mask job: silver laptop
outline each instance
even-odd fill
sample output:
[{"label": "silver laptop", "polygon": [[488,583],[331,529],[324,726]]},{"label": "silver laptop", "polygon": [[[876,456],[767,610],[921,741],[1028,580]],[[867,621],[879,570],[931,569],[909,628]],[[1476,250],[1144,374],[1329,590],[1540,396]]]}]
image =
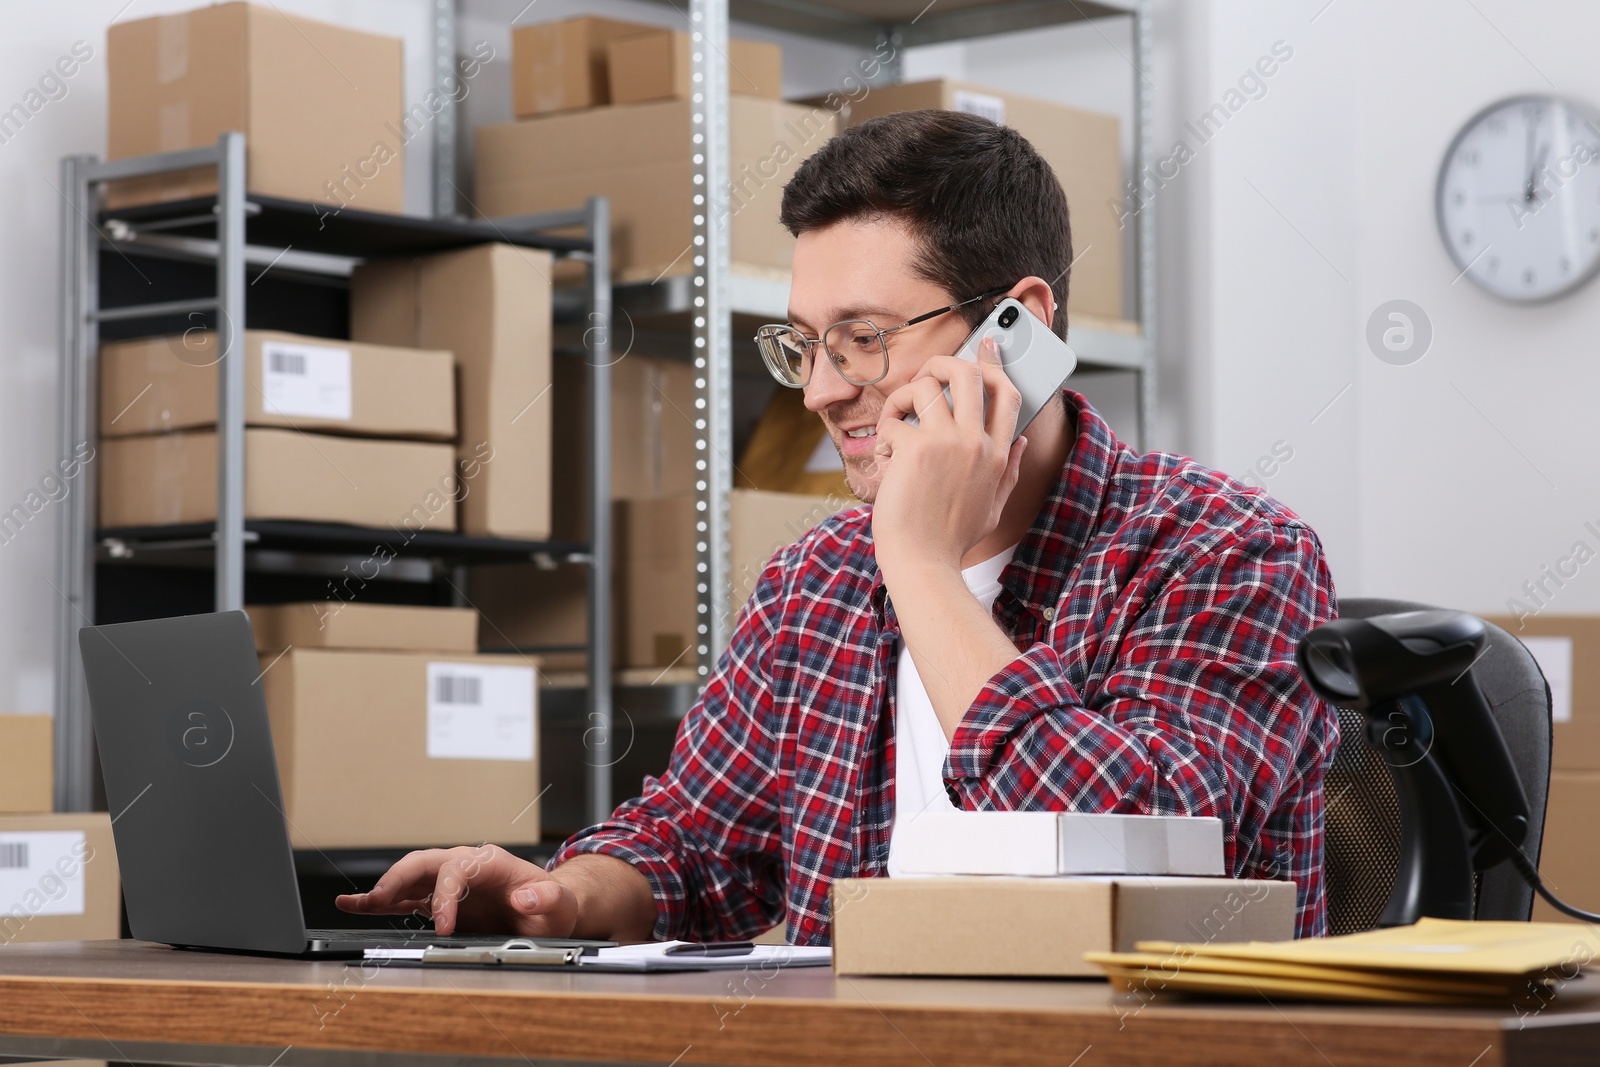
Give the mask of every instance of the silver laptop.
[{"label": "silver laptop", "polygon": [[[130,929],[134,938],[189,948],[276,955],[356,957],[369,948],[502,944],[510,935],[438,938],[424,918],[394,917],[394,930],[308,930],[305,926],[253,635],[244,611],[81,628],[79,638]],[[552,946],[603,946],[611,943],[552,938],[536,940]]]}]

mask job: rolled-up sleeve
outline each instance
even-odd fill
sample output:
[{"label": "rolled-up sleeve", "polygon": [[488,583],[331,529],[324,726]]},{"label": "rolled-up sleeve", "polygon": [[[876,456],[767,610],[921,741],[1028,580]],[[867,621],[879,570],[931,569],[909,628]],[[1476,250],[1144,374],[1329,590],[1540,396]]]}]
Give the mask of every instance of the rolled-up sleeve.
[{"label": "rolled-up sleeve", "polygon": [[[746,937],[772,927],[784,914],[775,741],[771,727],[772,695],[766,672],[782,596],[785,550],[768,562],[703,693],[681,724],[666,773],[645,779],[642,795],[619,806],[609,820],[584,830],[566,842],[551,861],[552,868],[583,852],[614,856],[635,866],[650,882],[659,914],[653,936],[659,939],[727,940]],[[628,745],[626,716],[621,719],[614,748]]]}]

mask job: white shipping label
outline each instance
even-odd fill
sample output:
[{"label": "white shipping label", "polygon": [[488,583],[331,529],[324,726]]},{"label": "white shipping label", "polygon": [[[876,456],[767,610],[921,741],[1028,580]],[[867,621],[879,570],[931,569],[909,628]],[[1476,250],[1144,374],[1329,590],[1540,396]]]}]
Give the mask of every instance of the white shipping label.
[{"label": "white shipping label", "polygon": [[533,667],[431,662],[427,665],[428,707],[427,756],[431,758],[532,761],[535,754],[535,690]]},{"label": "white shipping label", "polygon": [[88,855],[86,836],[82,831],[40,831],[36,832],[0,832],[0,916],[18,917],[80,915],[85,914],[85,859]]},{"label": "white shipping label", "polygon": [[1572,668],[1573,648],[1572,639],[1565,637],[1532,636],[1520,638],[1536,660],[1550,688],[1553,722],[1561,723],[1570,722],[1572,718]]},{"label": "white shipping label", "polygon": [[352,416],[351,351],[347,348],[280,342],[265,342],[262,346],[262,385],[265,409],[267,413],[348,421]]},{"label": "white shipping label", "polygon": [[966,90],[956,89],[952,95],[952,110],[973,114],[989,119],[999,125],[1004,125],[1006,121],[1006,108],[1004,99],[993,95]]}]

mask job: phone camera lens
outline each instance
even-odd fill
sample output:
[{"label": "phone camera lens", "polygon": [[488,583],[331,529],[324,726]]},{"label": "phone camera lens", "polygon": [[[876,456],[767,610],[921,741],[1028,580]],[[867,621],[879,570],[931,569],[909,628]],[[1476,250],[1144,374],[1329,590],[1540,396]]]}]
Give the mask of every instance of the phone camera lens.
[{"label": "phone camera lens", "polygon": [[1013,306],[1004,309],[998,318],[998,323],[1001,327],[1010,328],[1015,322],[1018,316],[1018,312],[1017,308]]}]

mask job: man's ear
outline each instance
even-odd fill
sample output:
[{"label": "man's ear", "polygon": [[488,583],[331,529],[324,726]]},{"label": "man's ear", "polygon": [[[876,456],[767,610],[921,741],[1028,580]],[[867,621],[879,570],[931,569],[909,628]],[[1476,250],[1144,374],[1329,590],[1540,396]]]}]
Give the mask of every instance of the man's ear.
[{"label": "man's ear", "polygon": [[1011,298],[1018,300],[1048,327],[1053,326],[1053,318],[1062,311],[1056,307],[1054,294],[1049,282],[1037,276],[1029,276],[1019,281],[1007,294]]}]

